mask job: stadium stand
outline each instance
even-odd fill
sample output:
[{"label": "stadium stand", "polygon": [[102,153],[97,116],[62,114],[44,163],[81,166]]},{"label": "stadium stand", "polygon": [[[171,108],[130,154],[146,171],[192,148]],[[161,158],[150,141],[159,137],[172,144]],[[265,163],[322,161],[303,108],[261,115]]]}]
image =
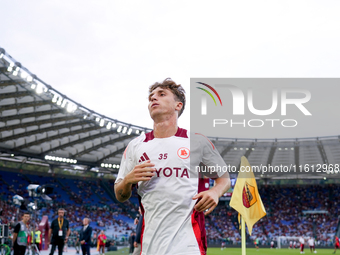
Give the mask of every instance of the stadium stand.
[{"label": "stadium stand", "polygon": [[[61,207],[67,208],[67,216],[74,231],[80,228],[83,217],[89,217],[95,233],[102,229],[116,242],[125,241],[134,228],[133,220],[138,210],[138,199],[135,191],[126,203],[118,203],[113,192],[114,178],[118,172],[121,158],[127,144],[135,137],[149,129],[110,118],[87,108],[77,103],[37,77],[7,53],[4,49],[0,48],[0,203],[2,223],[14,223],[18,218],[18,209],[13,204],[12,197],[17,194],[29,200],[26,188],[29,184],[52,184],[55,190],[50,196],[53,200],[53,204],[48,204],[39,211],[37,222],[46,214],[50,220],[56,216],[56,208]],[[297,172],[293,174],[281,173],[270,174],[256,173],[263,202],[268,214],[254,226],[252,238],[260,238],[263,245],[280,236],[315,236],[320,244],[327,246],[332,244],[340,208],[338,197],[340,190],[339,178],[340,172],[329,170],[305,174]],[[241,156],[246,156],[252,166],[330,165],[340,163],[340,136],[281,139],[241,139],[214,137],[210,138],[226,162],[232,166],[239,167]],[[219,245],[223,239],[229,244],[239,244],[240,240],[237,213],[229,207],[228,201],[222,200],[219,205],[206,219],[207,240],[210,245]],[[315,211],[306,215],[305,211]],[[328,213],[316,213],[324,210]]]}]

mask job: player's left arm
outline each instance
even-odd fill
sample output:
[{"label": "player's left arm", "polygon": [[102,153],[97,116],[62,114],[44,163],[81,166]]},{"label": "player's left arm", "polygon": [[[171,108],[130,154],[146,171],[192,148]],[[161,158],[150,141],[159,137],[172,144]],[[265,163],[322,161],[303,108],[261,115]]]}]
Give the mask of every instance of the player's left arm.
[{"label": "player's left arm", "polygon": [[205,191],[199,193],[193,197],[193,200],[200,199],[200,201],[195,205],[194,209],[199,212],[206,211],[205,214],[206,215],[210,214],[218,204],[219,198],[229,189],[231,184],[228,171],[221,176],[219,178],[215,179],[215,186],[209,190]]}]

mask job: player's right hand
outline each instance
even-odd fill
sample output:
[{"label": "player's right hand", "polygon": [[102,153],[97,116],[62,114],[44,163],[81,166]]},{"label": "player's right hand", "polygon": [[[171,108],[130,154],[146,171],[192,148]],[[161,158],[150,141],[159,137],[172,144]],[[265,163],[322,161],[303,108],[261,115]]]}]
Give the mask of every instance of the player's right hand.
[{"label": "player's right hand", "polygon": [[135,184],[139,182],[140,181],[149,181],[155,174],[156,169],[154,167],[155,165],[149,160],[146,161],[136,166],[135,166],[133,170],[128,174],[124,178],[127,183],[131,184]]}]

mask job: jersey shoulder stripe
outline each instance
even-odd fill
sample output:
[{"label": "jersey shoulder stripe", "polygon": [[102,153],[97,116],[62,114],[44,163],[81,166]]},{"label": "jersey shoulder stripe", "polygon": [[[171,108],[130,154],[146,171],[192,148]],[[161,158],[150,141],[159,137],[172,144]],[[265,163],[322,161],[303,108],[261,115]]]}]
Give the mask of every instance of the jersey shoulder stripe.
[{"label": "jersey shoulder stripe", "polygon": [[213,149],[214,150],[215,150],[215,146],[214,145],[206,136],[200,133],[195,133],[195,135],[199,135],[203,137],[207,140],[208,140],[211,145]]}]

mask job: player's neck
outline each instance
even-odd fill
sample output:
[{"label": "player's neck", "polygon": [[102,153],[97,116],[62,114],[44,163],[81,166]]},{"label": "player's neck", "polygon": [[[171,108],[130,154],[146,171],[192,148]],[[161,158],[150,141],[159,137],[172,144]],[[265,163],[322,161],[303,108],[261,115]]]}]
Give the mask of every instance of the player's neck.
[{"label": "player's neck", "polygon": [[177,118],[172,118],[170,119],[158,122],[155,121],[154,124],[154,128],[153,133],[155,138],[165,138],[170,137],[175,135],[178,129],[177,122]]}]

